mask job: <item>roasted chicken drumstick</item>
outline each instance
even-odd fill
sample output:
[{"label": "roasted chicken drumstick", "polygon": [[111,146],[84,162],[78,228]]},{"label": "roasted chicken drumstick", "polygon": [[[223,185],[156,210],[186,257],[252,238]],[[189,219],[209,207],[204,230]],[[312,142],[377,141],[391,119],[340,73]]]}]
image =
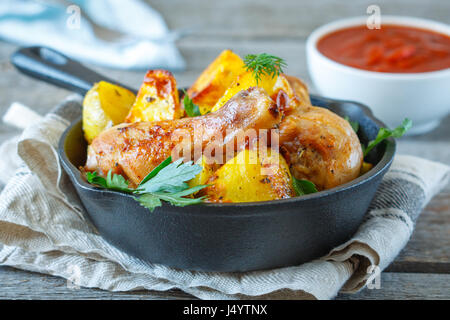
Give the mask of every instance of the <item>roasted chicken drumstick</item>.
[{"label": "roasted chicken drumstick", "polygon": [[[200,143],[202,152],[212,144],[219,148],[231,141],[234,149],[238,147],[234,145],[235,138],[249,129],[270,129],[279,124],[281,120],[281,116],[277,106],[262,88],[254,87],[238,93],[231,99],[218,111],[202,116],[165,121],[126,123],[115,126],[103,132],[94,139],[88,150],[88,158],[84,169],[88,171],[96,171],[104,177],[111,169],[113,173],[120,174],[127,178],[132,186],[136,186],[155,167],[172,154],[175,147],[180,145],[179,137],[189,136],[189,140],[194,142],[196,149]],[[193,157],[192,153],[184,151],[183,158],[188,159]],[[196,141],[197,133],[200,140]]]},{"label": "roasted chicken drumstick", "polygon": [[359,176],[363,160],[363,155],[359,139],[348,121],[327,109],[312,106],[306,86],[298,78],[287,76],[296,96],[294,106],[283,119],[280,125],[280,150],[288,163],[292,174],[298,179],[305,179],[313,182],[319,190],[328,189],[350,181]]},{"label": "roasted chicken drumstick", "polygon": [[334,113],[324,108],[310,106],[301,109],[286,117],[280,124],[280,144],[281,152],[289,164],[291,172],[297,179],[305,179],[313,182],[319,190],[329,189],[352,180],[358,177],[363,160],[362,150],[358,137],[348,122]]}]

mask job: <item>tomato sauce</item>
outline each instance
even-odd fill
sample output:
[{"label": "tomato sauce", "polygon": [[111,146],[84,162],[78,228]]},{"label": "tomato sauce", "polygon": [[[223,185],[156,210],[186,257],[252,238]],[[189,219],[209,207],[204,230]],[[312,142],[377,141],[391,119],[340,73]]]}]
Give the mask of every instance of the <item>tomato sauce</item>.
[{"label": "tomato sauce", "polygon": [[317,48],[322,54],[331,59],[342,64],[361,69],[379,72],[398,73],[419,73],[440,70],[450,68],[450,36],[432,31],[407,26],[389,25],[382,25],[380,29],[369,29],[364,25],[337,30],[324,36],[318,41]]}]

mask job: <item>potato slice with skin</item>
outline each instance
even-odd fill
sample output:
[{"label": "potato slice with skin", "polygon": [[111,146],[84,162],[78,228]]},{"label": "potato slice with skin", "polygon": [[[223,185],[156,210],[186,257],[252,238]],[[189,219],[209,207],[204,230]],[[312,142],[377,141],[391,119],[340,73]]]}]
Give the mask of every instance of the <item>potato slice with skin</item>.
[{"label": "potato slice with skin", "polygon": [[235,158],[231,159],[216,171],[214,175],[208,182],[210,186],[201,191],[201,195],[206,195],[211,202],[242,202],[263,201],[294,197],[296,194],[292,186],[292,180],[287,163],[281,155],[276,151],[267,148],[267,155],[259,154],[258,150],[251,150],[245,149],[236,155]]},{"label": "potato slice with skin", "polygon": [[183,115],[183,111],[180,106],[179,97],[176,81],[173,75],[169,71],[163,70],[149,70],[146,75],[144,81],[139,90],[137,98],[125,121],[129,123],[136,122],[146,122],[179,119]]},{"label": "potato slice with skin", "polygon": [[83,129],[87,142],[90,144],[95,137],[104,130],[115,125],[122,123],[127,115],[135,100],[135,96],[131,91],[116,85],[103,81],[98,82],[86,93],[83,103]]},{"label": "potato slice with skin", "polygon": [[224,50],[202,73],[188,90],[188,94],[194,103],[198,105],[201,113],[204,114],[210,111],[212,108],[236,79],[239,74],[245,72],[244,63],[241,58],[230,50]]}]

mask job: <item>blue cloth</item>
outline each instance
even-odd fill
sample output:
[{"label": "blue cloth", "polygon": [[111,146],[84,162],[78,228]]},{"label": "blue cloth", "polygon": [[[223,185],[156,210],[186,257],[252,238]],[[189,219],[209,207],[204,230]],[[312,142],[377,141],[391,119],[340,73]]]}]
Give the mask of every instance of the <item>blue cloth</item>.
[{"label": "blue cloth", "polygon": [[[138,70],[154,68],[161,68],[176,71],[184,69],[185,65],[184,60],[175,45],[175,41],[181,34],[169,31],[161,15],[145,3],[139,0],[97,0],[93,1],[83,0],[71,0],[71,5],[64,5],[59,1],[15,0],[0,0],[0,39],[22,45],[36,45],[47,46],[59,51],[75,59],[101,66],[123,69],[134,69]],[[121,34],[115,41],[108,41],[98,38],[94,31],[92,23]]]}]

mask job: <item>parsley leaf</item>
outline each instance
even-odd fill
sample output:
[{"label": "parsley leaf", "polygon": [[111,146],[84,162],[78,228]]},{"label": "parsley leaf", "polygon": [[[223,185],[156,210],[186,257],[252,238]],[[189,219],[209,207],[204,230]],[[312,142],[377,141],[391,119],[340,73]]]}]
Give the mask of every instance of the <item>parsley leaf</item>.
[{"label": "parsley leaf", "polygon": [[392,130],[385,128],[380,128],[376,138],[375,139],[375,140],[370,141],[367,147],[363,148],[363,153],[364,157],[377,145],[384,140],[390,137],[398,138],[404,135],[412,126],[412,122],[410,119],[406,118],[407,119],[404,119],[401,125],[396,128]]},{"label": "parsley leaf", "polygon": [[162,202],[161,202],[160,198],[150,193],[146,194],[134,199],[137,201],[143,206],[150,210],[152,213],[156,207],[158,207],[162,206]]},{"label": "parsley leaf", "polygon": [[186,113],[189,117],[193,117],[200,116],[202,115],[198,106],[199,105],[194,104],[192,100],[192,99],[189,98],[189,96],[185,90],[184,92],[184,97],[183,102]]},{"label": "parsley leaf", "polygon": [[189,205],[195,204],[202,203],[205,197],[193,198],[185,198],[185,196],[192,194],[206,187],[208,185],[199,185],[192,188],[189,188],[182,191],[173,193],[167,192],[155,192],[147,193],[135,199],[142,205],[152,211],[157,207],[161,206],[162,204],[161,200],[171,203],[173,205],[183,207]]},{"label": "parsley leaf", "polygon": [[97,175],[99,174],[95,171],[93,172],[86,172],[86,177],[88,182],[95,185],[101,186],[105,188],[107,188],[107,186],[106,179]]},{"label": "parsley leaf", "polygon": [[[173,205],[183,207],[189,205],[195,204],[202,203],[205,197],[195,198],[184,198],[208,186],[206,185],[200,185],[190,188],[187,187],[187,184],[183,183],[183,187],[177,187],[173,188],[173,184],[168,190],[174,190],[178,189],[181,191],[171,192],[166,190],[166,186],[157,185],[156,182],[154,186],[155,191],[150,192],[146,192],[142,195],[136,199],[141,205],[153,211],[157,207],[161,206],[162,204],[161,200],[171,203]],[[137,195],[138,194],[142,193],[143,188],[136,191]],[[184,164],[178,166],[179,169]],[[149,182],[153,181],[150,178]],[[178,163],[177,161],[172,164]],[[155,178],[159,175],[157,174]]]},{"label": "parsley leaf", "polygon": [[245,56],[244,61],[245,67],[247,71],[253,70],[252,71],[257,84],[261,81],[261,76],[265,74],[273,78],[277,76],[281,73],[283,73],[283,68],[287,66],[286,62],[281,58],[265,53],[262,53],[257,55],[253,54],[249,54]]},{"label": "parsley leaf", "polygon": [[186,163],[182,163],[183,158],[171,163],[172,157],[168,157],[149,173],[142,181],[136,190],[128,188],[128,182],[123,176],[115,174],[113,175],[111,170],[109,171],[106,179],[102,177],[98,176],[97,172],[87,172],[86,177],[89,183],[94,184],[109,189],[136,194],[135,200],[145,207],[152,211],[157,207],[161,206],[163,201],[169,202],[173,205],[181,207],[194,204],[202,203],[205,197],[193,198],[184,198],[208,186],[206,185],[200,185],[190,188],[186,182],[192,179],[202,170],[201,166],[195,164],[191,161]]},{"label": "parsley leaf", "polygon": [[[178,192],[188,188],[186,181],[193,179],[197,174],[201,172],[202,168],[200,165],[195,164],[191,161],[182,164],[182,158],[181,158],[161,169],[152,178],[148,179],[148,176],[142,181],[147,181],[140,184],[136,192],[139,193],[145,193],[161,191],[172,192]],[[151,171],[149,175],[153,175]]]},{"label": "parsley leaf", "polygon": [[160,171],[167,166],[172,162],[172,159],[170,155],[168,158],[163,161],[148,174],[140,183],[140,185],[144,184],[145,183],[152,178],[158,174],[159,172]]},{"label": "parsley leaf", "polygon": [[92,184],[100,186],[108,189],[130,193],[135,190],[129,188],[128,185],[129,184],[123,176],[116,174],[112,174],[112,170],[109,170],[108,174],[106,179],[100,176],[99,177],[97,172],[87,172],[86,175],[87,181]]},{"label": "parsley leaf", "polygon": [[110,170],[107,175],[106,182],[109,189],[110,189],[127,192],[132,192],[135,190],[128,188],[129,182],[121,175],[116,174],[112,175],[112,171]]},{"label": "parsley leaf", "polygon": [[318,192],[318,191],[314,183],[308,180],[300,179],[296,179],[295,177],[291,177],[293,178],[293,186],[298,196],[314,193]]},{"label": "parsley leaf", "polygon": [[353,121],[347,116],[345,116],[344,119],[348,121],[353,129],[355,133],[357,133],[359,129],[359,123],[357,121]]}]

